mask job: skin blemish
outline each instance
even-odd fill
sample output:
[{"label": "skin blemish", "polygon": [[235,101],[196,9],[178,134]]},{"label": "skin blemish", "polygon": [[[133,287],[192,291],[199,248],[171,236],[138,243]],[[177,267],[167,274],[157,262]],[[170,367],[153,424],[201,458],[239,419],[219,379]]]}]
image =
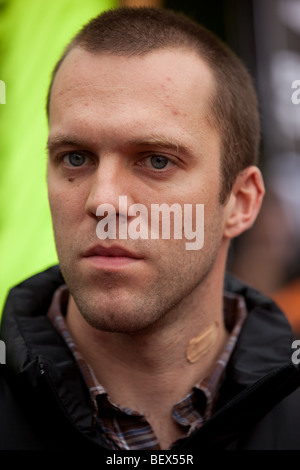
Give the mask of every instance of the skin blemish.
[{"label": "skin blemish", "polygon": [[74,177],[68,177],[68,181],[71,182],[75,181],[74,180]]},{"label": "skin blemish", "polygon": [[178,115],[179,114],[178,110],[172,110],[172,114],[174,115]]}]

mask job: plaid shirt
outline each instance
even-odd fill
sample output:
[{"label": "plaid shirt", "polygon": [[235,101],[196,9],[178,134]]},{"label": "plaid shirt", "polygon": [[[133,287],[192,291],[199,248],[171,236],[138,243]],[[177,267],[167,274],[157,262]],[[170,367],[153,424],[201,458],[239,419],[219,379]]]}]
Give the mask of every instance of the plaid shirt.
[{"label": "plaid shirt", "polygon": [[[98,381],[91,367],[86,361],[74,343],[65,321],[62,308],[67,305],[68,293],[67,287],[63,285],[58,288],[54,294],[48,313],[49,318],[72,352],[87,386],[89,390],[93,406],[94,420],[95,425],[99,427],[109,448],[113,450],[160,450],[158,441],[151,427],[144,416],[134,410],[120,406],[112,402],[106,391]],[[209,376],[195,384],[191,392],[182,400],[173,406],[173,418],[182,427],[182,436],[180,440],[188,437],[203,424],[203,422],[212,416],[218,397],[218,392],[223,381],[227,364],[234,348],[247,312],[243,297],[225,292],[224,298],[224,307],[226,327],[230,334],[224,349]],[[177,440],[171,447],[176,444]]]}]

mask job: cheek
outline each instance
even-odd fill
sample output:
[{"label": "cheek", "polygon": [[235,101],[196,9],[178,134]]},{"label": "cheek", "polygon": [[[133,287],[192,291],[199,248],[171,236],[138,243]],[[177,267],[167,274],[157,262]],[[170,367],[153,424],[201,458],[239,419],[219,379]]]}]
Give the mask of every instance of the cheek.
[{"label": "cheek", "polygon": [[80,220],[85,216],[85,193],[80,188],[76,187],[76,183],[67,181],[54,181],[48,178],[48,197],[54,228],[61,230],[72,225],[77,225]]}]

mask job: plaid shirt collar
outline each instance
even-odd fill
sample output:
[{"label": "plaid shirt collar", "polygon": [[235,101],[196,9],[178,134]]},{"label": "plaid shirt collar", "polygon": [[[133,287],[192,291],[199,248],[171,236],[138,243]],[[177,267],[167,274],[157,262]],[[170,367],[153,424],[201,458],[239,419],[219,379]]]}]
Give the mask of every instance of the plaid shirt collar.
[{"label": "plaid shirt collar", "polygon": [[[69,331],[64,318],[63,311],[68,299],[68,288],[63,284],[55,292],[48,313],[48,317],[58,332],[64,339],[68,347],[72,352],[87,386],[89,390],[93,406],[94,423],[99,426],[110,448],[117,450],[143,450],[148,449],[155,450],[160,449],[157,439],[150,426],[142,415],[135,411],[118,405],[112,402],[103,386],[99,382],[92,369],[76,346]],[[219,390],[224,378],[227,365],[235,345],[247,313],[244,299],[240,296],[225,292],[224,297],[224,308],[226,328],[231,333],[224,349],[209,376],[195,384],[192,391],[182,400],[173,406],[173,418],[183,429],[182,439],[187,438],[207,420],[212,416],[218,397]]]}]

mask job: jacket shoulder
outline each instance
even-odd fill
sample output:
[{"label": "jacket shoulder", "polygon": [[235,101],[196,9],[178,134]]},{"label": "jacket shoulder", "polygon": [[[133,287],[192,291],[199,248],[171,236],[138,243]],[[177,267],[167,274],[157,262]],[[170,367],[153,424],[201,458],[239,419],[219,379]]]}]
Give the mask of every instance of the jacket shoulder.
[{"label": "jacket shoulder", "polygon": [[300,390],[299,388],[285,398],[279,403],[268,413],[247,433],[241,439],[238,446],[239,450],[300,450]]},{"label": "jacket shoulder", "polygon": [[17,310],[26,312],[27,303],[34,300],[35,306],[41,307],[43,311],[51,301],[53,293],[56,289],[60,285],[64,282],[59,266],[55,265],[23,281],[11,289],[8,294],[3,311],[3,315],[9,314],[13,311]]},{"label": "jacket shoulder", "polygon": [[30,423],[34,420],[34,416],[28,416],[26,410],[28,410],[25,405],[28,397],[24,393],[24,389],[19,388],[17,383],[10,373],[9,369],[5,364],[0,366],[0,414],[1,418],[0,435],[0,450],[21,450],[26,449],[35,450],[43,448],[42,444],[35,432],[34,433]]}]

